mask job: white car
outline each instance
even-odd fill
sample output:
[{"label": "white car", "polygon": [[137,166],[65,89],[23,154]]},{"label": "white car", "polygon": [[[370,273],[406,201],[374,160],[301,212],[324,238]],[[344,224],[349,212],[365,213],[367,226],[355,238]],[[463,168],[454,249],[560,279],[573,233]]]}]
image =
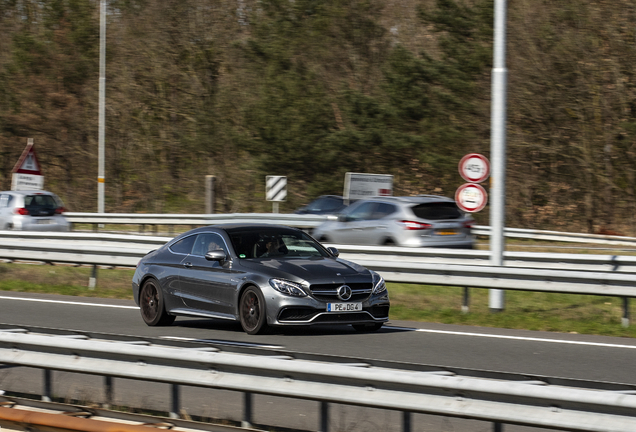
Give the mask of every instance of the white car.
[{"label": "white car", "polygon": [[66,210],[61,199],[53,193],[45,191],[4,191],[0,193],[0,229],[5,230],[46,231],[69,231],[71,225],[63,215]]}]

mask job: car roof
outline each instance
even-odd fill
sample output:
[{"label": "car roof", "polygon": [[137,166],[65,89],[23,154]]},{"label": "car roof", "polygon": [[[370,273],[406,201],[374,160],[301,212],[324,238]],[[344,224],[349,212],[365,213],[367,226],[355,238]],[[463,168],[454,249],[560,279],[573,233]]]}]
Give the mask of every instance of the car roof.
[{"label": "car roof", "polygon": [[0,193],[7,194],[22,195],[26,195],[41,194],[56,195],[52,192],[41,190],[25,190],[15,191],[11,190],[13,191],[0,191]]},{"label": "car roof", "polygon": [[366,201],[379,201],[400,203],[409,204],[419,204],[433,202],[456,202],[452,199],[444,196],[432,195],[419,195],[415,196],[391,196],[371,197],[363,200]]},{"label": "car roof", "polygon": [[227,232],[236,231],[243,229],[270,230],[274,228],[289,230],[299,230],[299,229],[285,225],[278,224],[258,223],[224,223],[220,224],[210,225],[193,229],[179,235],[178,237],[182,237],[187,234],[193,234],[210,231],[211,229],[216,230],[220,229]]}]

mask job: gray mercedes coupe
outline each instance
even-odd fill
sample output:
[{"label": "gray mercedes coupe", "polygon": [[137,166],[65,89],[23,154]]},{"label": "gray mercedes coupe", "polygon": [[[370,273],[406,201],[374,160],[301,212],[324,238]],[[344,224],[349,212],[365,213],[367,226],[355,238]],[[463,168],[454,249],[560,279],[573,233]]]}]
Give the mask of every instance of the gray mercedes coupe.
[{"label": "gray mercedes coupe", "polygon": [[247,334],[265,333],[270,326],[289,326],[321,324],[347,324],[359,331],[376,331],[388,320],[390,303],[385,283],[380,275],[359,265],[339,258],[337,249],[324,247],[310,236],[301,230],[284,226],[263,224],[224,224],[194,229],[178,236],[160,248],[149,253],[138,262],[132,283],[133,293],[143,319],[148,326],[170,325],[177,316],[183,316],[238,320]]}]

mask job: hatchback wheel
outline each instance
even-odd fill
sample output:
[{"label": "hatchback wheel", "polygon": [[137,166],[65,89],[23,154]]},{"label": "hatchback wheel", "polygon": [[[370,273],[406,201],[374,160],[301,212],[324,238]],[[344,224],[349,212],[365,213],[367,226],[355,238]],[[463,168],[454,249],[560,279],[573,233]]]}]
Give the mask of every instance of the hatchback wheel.
[{"label": "hatchback wheel", "polygon": [[243,293],[240,300],[239,311],[241,326],[246,333],[252,335],[263,333],[267,330],[265,301],[261,292],[257,288],[249,287]]},{"label": "hatchback wheel", "polygon": [[166,312],[162,292],[156,281],[150,279],[143,283],[140,295],[140,308],[142,317],[145,323],[150,326],[157,326],[170,325],[175,320],[175,316],[169,315]]}]

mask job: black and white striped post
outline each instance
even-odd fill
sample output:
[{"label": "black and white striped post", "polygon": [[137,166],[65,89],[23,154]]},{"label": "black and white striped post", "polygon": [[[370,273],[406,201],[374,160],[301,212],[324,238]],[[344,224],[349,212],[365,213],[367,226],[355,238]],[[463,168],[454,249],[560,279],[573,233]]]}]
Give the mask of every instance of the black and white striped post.
[{"label": "black and white striped post", "polygon": [[273,201],[273,208],[272,213],[279,213],[279,202],[283,202],[286,201],[287,191],[287,180],[286,176],[266,176],[266,201]]}]

